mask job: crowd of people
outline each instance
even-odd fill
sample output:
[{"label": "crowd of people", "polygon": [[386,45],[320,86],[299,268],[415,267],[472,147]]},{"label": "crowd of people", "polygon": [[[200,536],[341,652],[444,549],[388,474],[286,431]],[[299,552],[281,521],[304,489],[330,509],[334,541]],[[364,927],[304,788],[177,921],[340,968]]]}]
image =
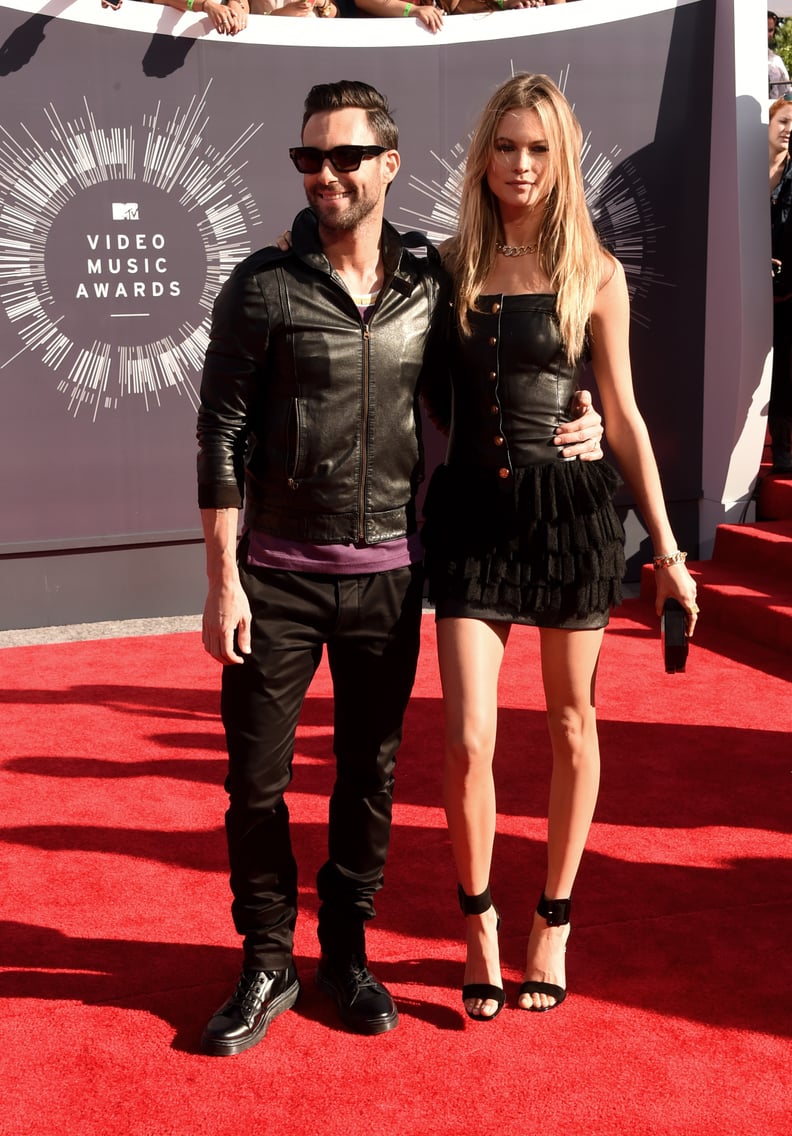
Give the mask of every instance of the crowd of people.
[{"label": "crowd of people", "polygon": [[[147,2],[205,15],[219,34],[234,36],[246,29],[249,15],[310,18],[413,18],[433,33],[442,28],[445,15],[493,13],[508,10],[535,8],[572,2],[576,0],[143,0]],[[774,12],[768,10],[768,74],[769,96],[774,99],[792,90],[787,67],[775,48],[775,38],[784,21]],[[120,9],[124,0],[101,0],[102,8]]]},{"label": "crowd of people", "polygon": [[[445,15],[492,13],[507,10],[534,8],[569,2],[573,0],[415,0],[411,2],[404,0],[146,0],[150,2],[172,7],[181,12],[187,11],[206,15],[215,30],[220,34],[234,36],[246,29],[249,15],[259,15],[304,18],[377,18],[414,18],[430,32],[437,32],[442,26]],[[100,0],[103,8],[120,9],[123,0]]]},{"label": "crowd of people", "polygon": [[768,58],[768,93],[772,100],[792,91],[792,85],[785,62],[777,52],[776,47],[776,37],[784,22],[774,11],[767,11]]},{"label": "crowd of people", "polygon": [[[493,13],[508,10],[535,8],[572,2],[576,0],[143,0],[147,2],[205,15],[219,34],[234,36],[246,29],[249,15],[309,18],[413,18],[433,33],[442,28],[445,15]],[[769,98],[774,99],[792,90],[792,85],[785,62],[776,51],[776,35],[785,22],[775,12],[767,11],[768,57],[768,82]],[[101,0],[102,8],[120,9],[124,0]]]}]

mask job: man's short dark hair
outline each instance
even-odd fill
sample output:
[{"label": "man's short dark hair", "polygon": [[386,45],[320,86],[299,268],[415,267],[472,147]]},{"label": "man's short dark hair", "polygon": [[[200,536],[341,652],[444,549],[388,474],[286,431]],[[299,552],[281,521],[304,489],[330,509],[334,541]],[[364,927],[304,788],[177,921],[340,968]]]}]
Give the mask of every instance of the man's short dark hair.
[{"label": "man's short dark hair", "polygon": [[372,86],[360,81],[342,80],[334,83],[320,84],[313,86],[305,101],[302,128],[303,132],[308,119],[317,113],[349,108],[357,108],[366,110],[369,124],[376,138],[378,144],[390,149],[398,149],[398,128],[394,121],[386,98]]}]

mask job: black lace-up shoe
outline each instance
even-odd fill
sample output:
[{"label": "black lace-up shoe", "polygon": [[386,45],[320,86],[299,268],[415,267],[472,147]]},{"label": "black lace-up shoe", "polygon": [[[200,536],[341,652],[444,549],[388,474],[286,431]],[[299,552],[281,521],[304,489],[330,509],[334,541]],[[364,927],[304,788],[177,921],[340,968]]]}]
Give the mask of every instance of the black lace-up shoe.
[{"label": "black lace-up shoe", "polygon": [[293,1006],[301,989],[295,967],[291,964],[287,969],[263,970],[244,968],[233,995],[211,1018],[202,1036],[201,1045],[202,1052],[216,1056],[234,1055],[252,1047],[264,1037],[271,1022],[279,1015]]},{"label": "black lace-up shoe", "polygon": [[392,998],[385,988],[367,968],[365,956],[353,956],[345,962],[331,961],[325,957],[321,959],[316,975],[316,986],[334,999],[342,1021],[349,1030],[360,1034],[373,1035],[383,1033],[395,1028],[398,1023],[398,1014]]}]

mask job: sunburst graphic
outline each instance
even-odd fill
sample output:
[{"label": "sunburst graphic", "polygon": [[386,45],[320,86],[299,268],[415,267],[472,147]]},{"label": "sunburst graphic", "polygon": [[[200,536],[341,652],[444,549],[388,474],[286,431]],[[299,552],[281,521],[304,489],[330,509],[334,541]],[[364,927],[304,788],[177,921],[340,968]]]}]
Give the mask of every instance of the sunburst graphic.
[{"label": "sunburst graphic", "polygon": [[158,407],[169,389],[197,404],[195,385],[207,344],[210,314],[214,297],[236,263],[251,252],[251,230],[261,224],[257,204],[243,181],[241,153],[262,125],[251,125],[221,152],[207,141],[209,83],[201,96],[167,116],[160,103],[136,125],[102,127],[84,98],[84,114],[64,122],[52,103],[45,111],[50,130],[42,142],[23,124],[21,139],[0,132],[0,302],[22,346],[0,363],[0,373],[28,354],[39,358],[53,374],[72,414],[114,411],[131,399],[143,399],[147,411]]},{"label": "sunburst graphic", "polygon": [[[642,302],[652,286],[663,281],[654,266],[658,228],[654,220],[650,196],[630,157],[621,159],[621,147],[615,146],[607,153],[596,151],[590,132],[584,140],[581,152],[581,164],[586,198],[592,218],[603,243],[623,263],[632,305],[632,319],[647,327],[650,321],[642,309]],[[456,233],[470,135],[466,143],[456,143],[445,158],[430,150],[430,155],[439,165],[438,177],[428,182],[413,176],[409,180],[410,187],[427,200],[428,207],[423,209],[402,207],[402,212],[413,217],[433,243],[440,243]],[[559,89],[565,91],[569,75],[569,67],[558,80]]]}]

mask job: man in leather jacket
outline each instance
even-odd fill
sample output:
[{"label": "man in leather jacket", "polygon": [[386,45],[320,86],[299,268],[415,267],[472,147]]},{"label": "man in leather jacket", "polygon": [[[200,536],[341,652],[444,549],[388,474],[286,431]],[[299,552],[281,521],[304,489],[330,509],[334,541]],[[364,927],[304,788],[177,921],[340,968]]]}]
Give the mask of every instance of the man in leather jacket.
[{"label": "man in leather jacket", "polygon": [[[445,283],[436,252],[418,258],[384,218],[385,195],[399,168],[398,134],[384,97],[365,83],[343,81],[314,87],[306,100],[301,144],[290,153],[303,178],[309,207],[294,220],[291,249],[264,248],[237,267],[218,296],[200,394],[198,476],[209,585],[203,628],[204,646],[223,668],[221,707],[229,756],[226,821],[234,924],[244,941],[243,970],[236,989],[207,1025],[201,1044],[206,1053],[237,1054],[261,1041],[273,1019],[294,1004],[300,987],[291,952],[297,912],[297,873],[284,794],[290,781],[295,731],[303,700],[325,647],[333,679],[336,779],[329,810],[328,859],[317,876],[321,957],[315,981],[334,1000],[343,1023],[354,1032],[377,1035],[397,1026],[394,1000],[367,968],[364,928],[382,879],[390,832],[394,764],[417,661],[423,588],[414,496],[424,472],[417,393],[430,324],[445,305]],[[567,437],[572,453],[599,447],[599,416],[591,413]],[[237,521],[245,500],[244,535],[237,549]]]}]

